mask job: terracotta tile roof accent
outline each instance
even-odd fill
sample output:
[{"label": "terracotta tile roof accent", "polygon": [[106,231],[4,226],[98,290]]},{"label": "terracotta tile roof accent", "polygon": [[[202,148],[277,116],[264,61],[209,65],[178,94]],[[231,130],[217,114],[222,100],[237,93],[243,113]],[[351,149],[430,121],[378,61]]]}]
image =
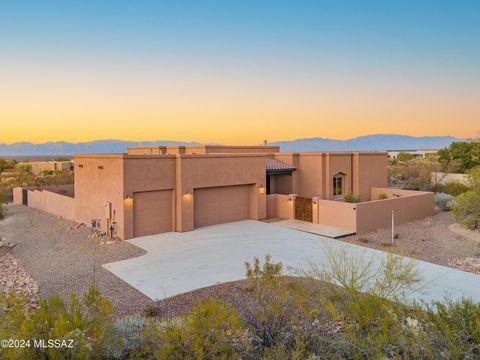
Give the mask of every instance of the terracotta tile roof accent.
[{"label": "terracotta tile roof accent", "polygon": [[278,174],[291,174],[292,170],[293,171],[297,169],[293,166],[282,161],[274,159],[266,159],[266,170],[267,174],[271,175]]}]

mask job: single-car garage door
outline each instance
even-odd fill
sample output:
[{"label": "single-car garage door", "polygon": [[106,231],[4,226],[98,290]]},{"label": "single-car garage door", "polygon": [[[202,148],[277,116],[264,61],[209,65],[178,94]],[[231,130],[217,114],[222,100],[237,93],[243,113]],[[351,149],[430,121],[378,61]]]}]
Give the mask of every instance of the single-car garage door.
[{"label": "single-car garage door", "polygon": [[134,217],[134,235],[135,237],[155,234],[172,231],[172,190],[164,190],[158,191],[138,192],[134,193],[133,209]]},{"label": "single-car garage door", "polygon": [[194,227],[198,227],[241,220],[250,219],[250,192],[253,185],[239,185],[232,186],[205,188],[194,189]]}]

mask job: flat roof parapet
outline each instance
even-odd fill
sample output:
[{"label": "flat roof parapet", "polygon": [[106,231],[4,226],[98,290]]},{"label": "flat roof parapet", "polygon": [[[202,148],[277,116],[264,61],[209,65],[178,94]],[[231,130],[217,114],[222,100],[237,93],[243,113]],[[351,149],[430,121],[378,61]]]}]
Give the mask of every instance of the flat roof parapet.
[{"label": "flat roof parapet", "polygon": [[236,154],[241,153],[265,153],[272,154],[280,150],[280,146],[239,146],[217,145],[190,145],[186,146],[176,145],[174,146],[132,146],[127,148],[127,153],[130,155],[152,155],[175,154],[199,154],[222,153],[228,154],[232,153]]}]

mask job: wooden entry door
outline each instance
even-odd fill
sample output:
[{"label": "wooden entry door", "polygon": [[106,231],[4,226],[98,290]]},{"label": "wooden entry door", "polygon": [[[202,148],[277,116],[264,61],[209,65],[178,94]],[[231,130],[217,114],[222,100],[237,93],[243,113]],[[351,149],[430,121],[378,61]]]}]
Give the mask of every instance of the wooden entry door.
[{"label": "wooden entry door", "polygon": [[297,197],[295,199],[295,219],[301,220],[304,221],[312,222],[313,218],[312,198]]}]

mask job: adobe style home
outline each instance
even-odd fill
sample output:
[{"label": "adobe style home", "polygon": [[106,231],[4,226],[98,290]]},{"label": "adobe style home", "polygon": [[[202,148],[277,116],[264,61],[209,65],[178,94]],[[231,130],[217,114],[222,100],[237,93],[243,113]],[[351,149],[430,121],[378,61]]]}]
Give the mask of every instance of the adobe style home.
[{"label": "adobe style home", "polygon": [[[126,154],[79,154],[74,156],[75,172],[74,188],[62,187],[37,189],[25,188],[14,188],[14,202],[46,211],[85,224],[94,224],[105,232],[110,231],[124,239],[173,231],[184,232],[205,226],[247,219],[295,219],[359,233],[390,226],[392,210],[397,223],[407,222],[434,214],[434,195],[430,193],[387,188],[387,152],[283,153],[275,146],[205,146],[169,146],[129,147]],[[343,200],[347,194],[359,196],[361,201],[353,204]]]}]

